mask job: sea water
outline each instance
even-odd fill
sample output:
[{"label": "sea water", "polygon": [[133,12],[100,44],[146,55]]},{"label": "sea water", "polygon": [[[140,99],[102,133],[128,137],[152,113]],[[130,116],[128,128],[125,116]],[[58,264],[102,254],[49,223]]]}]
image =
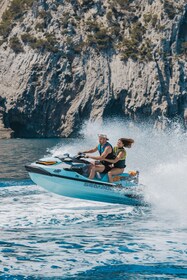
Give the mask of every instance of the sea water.
[{"label": "sea water", "polygon": [[[176,125],[166,132],[158,131],[149,126],[114,121],[107,124],[88,124],[83,128],[81,137],[73,139],[22,139],[0,140],[0,252],[0,279],[125,279],[187,279],[187,140],[186,133]],[[146,202],[145,206],[131,206],[95,202],[62,197],[46,191],[42,188],[33,184],[24,169],[24,165],[44,156],[60,156],[64,153],[74,154],[80,151],[97,146],[97,133],[104,133],[108,135],[110,143],[115,144],[120,137],[134,138],[135,142],[131,149],[127,149],[127,170],[140,170],[140,181],[144,186],[144,198]]]}]

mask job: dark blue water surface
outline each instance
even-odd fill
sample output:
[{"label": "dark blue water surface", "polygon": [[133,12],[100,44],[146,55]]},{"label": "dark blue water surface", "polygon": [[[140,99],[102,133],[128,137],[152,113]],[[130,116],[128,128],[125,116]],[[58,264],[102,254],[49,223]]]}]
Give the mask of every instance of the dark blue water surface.
[{"label": "dark blue water surface", "polygon": [[9,179],[11,178],[16,179],[28,178],[28,175],[24,167],[25,165],[34,161],[39,158],[44,156],[44,155],[48,154],[47,149],[49,149],[61,141],[57,139],[47,139],[43,140],[33,139],[24,139],[26,140],[18,139],[11,139],[9,140],[0,140],[0,179],[4,178]]},{"label": "dark blue water surface", "polygon": [[175,178],[171,175],[179,167],[178,174],[183,174],[182,170],[186,168],[186,160],[176,162],[163,162],[165,157],[163,154],[162,165],[153,168],[154,172],[146,166],[143,154],[137,143],[137,147],[130,153],[135,165],[138,148],[140,156],[137,161],[140,166],[142,158],[142,180],[149,185],[145,195],[149,206],[136,206],[116,205],[66,198],[47,192],[42,188],[33,184],[24,169],[24,165],[50,153],[56,155],[62,152],[80,150],[82,146],[86,147],[88,144],[85,139],[83,144],[76,141],[78,147],[74,148],[75,140],[59,140],[55,139],[45,140],[27,140],[16,139],[12,140],[0,140],[0,233],[0,279],[110,279],[187,279],[187,246],[186,195],[185,188],[179,175],[176,188]]}]

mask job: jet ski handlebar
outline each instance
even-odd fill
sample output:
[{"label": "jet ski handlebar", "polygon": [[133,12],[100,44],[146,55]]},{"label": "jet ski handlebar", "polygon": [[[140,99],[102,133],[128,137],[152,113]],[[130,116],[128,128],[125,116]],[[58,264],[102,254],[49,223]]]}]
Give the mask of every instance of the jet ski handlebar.
[{"label": "jet ski handlebar", "polygon": [[90,164],[90,162],[86,160],[83,159],[87,157],[86,156],[84,153],[80,153],[74,156],[71,156],[67,153],[62,155],[64,156],[60,158],[59,159],[63,162],[67,162],[65,163],[69,162],[68,163],[75,162],[79,163],[77,162],[88,164]]},{"label": "jet ski handlebar", "polygon": [[73,156],[77,159],[85,158],[86,154],[84,153],[79,152],[76,156]]},{"label": "jet ski handlebar", "polygon": [[70,154],[68,153],[63,154],[62,159],[68,158],[72,159],[73,158],[80,159],[81,158],[85,158],[86,156],[86,154],[84,153],[79,152],[78,154],[74,156],[70,156]]}]

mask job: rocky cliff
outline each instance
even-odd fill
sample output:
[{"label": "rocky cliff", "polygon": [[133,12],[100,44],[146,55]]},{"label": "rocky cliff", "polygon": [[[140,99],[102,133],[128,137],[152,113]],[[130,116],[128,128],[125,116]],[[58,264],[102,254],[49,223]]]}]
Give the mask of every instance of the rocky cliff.
[{"label": "rocky cliff", "polygon": [[92,0],[14,0],[10,1],[0,0],[0,118],[1,136],[3,128],[13,130],[15,137],[66,137],[75,135],[84,121],[110,118],[119,116],[125,120],[141,121],[149,118],[154,124],[163,126],[163,119],[169,119],[180,118],[185,126],[187,118],[187,4],[184,0],[103,0]]}]

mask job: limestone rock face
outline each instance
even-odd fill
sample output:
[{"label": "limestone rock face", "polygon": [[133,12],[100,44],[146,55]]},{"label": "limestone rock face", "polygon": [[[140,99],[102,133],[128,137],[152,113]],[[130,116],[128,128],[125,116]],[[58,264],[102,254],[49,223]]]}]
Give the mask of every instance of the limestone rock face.
[{"label": "limestone rock face", "polygon": [[[13,131],[11,131],[13,130],[9,128],[5,128],[4,125],[4,121],[3,117],[5,112],[5,108],[4,107],[0,107],[0,139],[8,139],[13,137],[14,135]],[[3,103],[3,101],[0,96],[0,101],[2,105]]]},{"label": "limestone rock face", "polygon": [[12,130],[15,137],[66,137],[74,135],[78,132],[83,122],[87,120],[102,120],[106,118],[118,117],[138,121],[147,119],[157,126],[162,118],[180,118],[185,127],[187,122],[187,5],[184,0],[153,0],[148,1],[142,0],[127,1],[113,0],[108,1],[94,0],[71,1],[55,0],[25,1],[25,5],[14,7],[15,1],[0,0],[0,138],[7,136],[12,137]]}]

